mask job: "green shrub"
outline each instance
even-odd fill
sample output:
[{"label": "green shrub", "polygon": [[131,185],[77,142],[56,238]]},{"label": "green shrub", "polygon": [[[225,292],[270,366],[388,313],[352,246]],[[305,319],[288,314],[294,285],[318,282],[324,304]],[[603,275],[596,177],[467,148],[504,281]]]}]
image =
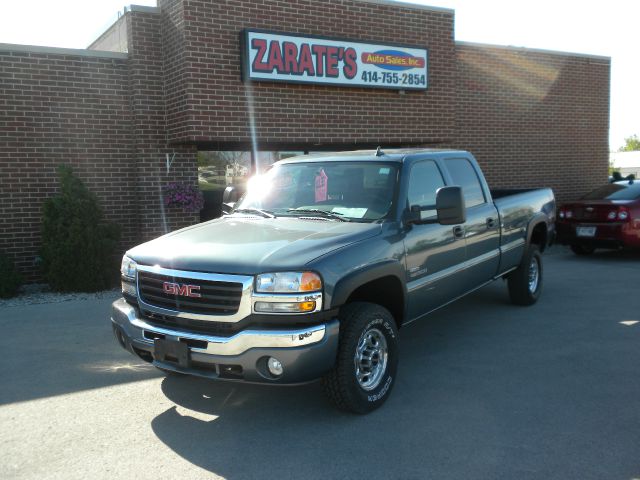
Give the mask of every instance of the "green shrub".
[{"label": "green shrub", "polygon": [[16,295],[23,281],[22,277],[16,269],[14,263],[4,254],[0,252],[0,298],[9,298]]},{"label": "green shrub", "polygon": [[103,219],[103,213],[96,197],[73,172],[69,166],[59,166],[58,171],[60,182],[60,193],[45,202],[43,210],[42,241],[41,257],[44,275],[52,289],[59,291],[96,291],[110,287],[118,266],[113,256],[119,240],[119,229],[115,225],[106,223]]}]

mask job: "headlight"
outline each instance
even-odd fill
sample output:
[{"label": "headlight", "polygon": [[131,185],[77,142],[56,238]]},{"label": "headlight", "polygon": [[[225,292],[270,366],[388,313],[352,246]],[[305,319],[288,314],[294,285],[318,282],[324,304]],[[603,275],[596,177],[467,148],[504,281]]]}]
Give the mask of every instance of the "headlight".
[{"label": "headlight", "polygon": [[258,275],[256,279],[256,292],[263,293],[289,293],[312,292],[321,290],[322,286],[321,278],[316,273],[310,272],[279,272],[277,273],[270,273]]},{"label": "headlight", "polygon": [[136,272],[137,266],[136,262],[130,258],[125,255],[122,260],[121,267],[121,275],[127,279],[131,280],[135,280],[136,276]]}]

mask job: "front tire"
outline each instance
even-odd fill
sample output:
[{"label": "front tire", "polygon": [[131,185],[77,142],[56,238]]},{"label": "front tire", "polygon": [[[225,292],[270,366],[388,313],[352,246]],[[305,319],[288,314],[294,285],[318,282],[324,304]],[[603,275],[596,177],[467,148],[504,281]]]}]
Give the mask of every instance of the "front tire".
[{"label": "front tire", "polygon": [[517,305],[527,306],[536,303],[541,294],[543,281],[543,271],[541,255],[537,245],[530,245],[524,254],[523,258],[519,267],[508,276],[508,289],[511,302]]},{"label": "front tire", "polygon": [[395,382],[398,359],[398,333],[395,320],[386,308],[371,303],[358,302],[343,306],[340,315],[340,335],[336,365],[330,372],[323,377],[323,386],[329,398],[335,406],[344,411],[361,414],[368,413],[380,407],[387,399]]}]

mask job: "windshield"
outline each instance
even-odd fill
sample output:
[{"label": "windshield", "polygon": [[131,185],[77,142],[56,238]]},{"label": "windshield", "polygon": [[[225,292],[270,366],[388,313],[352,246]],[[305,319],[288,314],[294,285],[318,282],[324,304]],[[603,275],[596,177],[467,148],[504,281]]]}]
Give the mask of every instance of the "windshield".
[{"label": "windshield", "polygon": [[583,197],[582,200],[634,200],[640,198],[640,183],[635,183],[631,184],[627,183],[624,184],[617,183],[613,184],[610,184],[597,188]]},{"label": "windshield", "polygon": [[235,207],[235,211],[252,210],[279,216],[288,216],[323,217],[329,219],[368,222],[384,218],[389,212],[393,199],[397,177],[397,165],[388,163],[340,162],[314,162],[312,163],[295,163],[276,165],[265,174],[249,181],[247,192]]}]

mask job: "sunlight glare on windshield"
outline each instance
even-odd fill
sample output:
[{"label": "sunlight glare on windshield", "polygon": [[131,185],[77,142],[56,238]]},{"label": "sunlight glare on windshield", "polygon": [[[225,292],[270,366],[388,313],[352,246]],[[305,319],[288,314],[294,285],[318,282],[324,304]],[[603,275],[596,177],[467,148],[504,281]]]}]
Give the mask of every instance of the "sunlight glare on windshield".
[{"label": "sunlight glare on windshield", "polygon": [[259,202],[269,194],[273,187],[272,180],[269,175],[255,175],[248,180],[247,185],[246,202]]}]

